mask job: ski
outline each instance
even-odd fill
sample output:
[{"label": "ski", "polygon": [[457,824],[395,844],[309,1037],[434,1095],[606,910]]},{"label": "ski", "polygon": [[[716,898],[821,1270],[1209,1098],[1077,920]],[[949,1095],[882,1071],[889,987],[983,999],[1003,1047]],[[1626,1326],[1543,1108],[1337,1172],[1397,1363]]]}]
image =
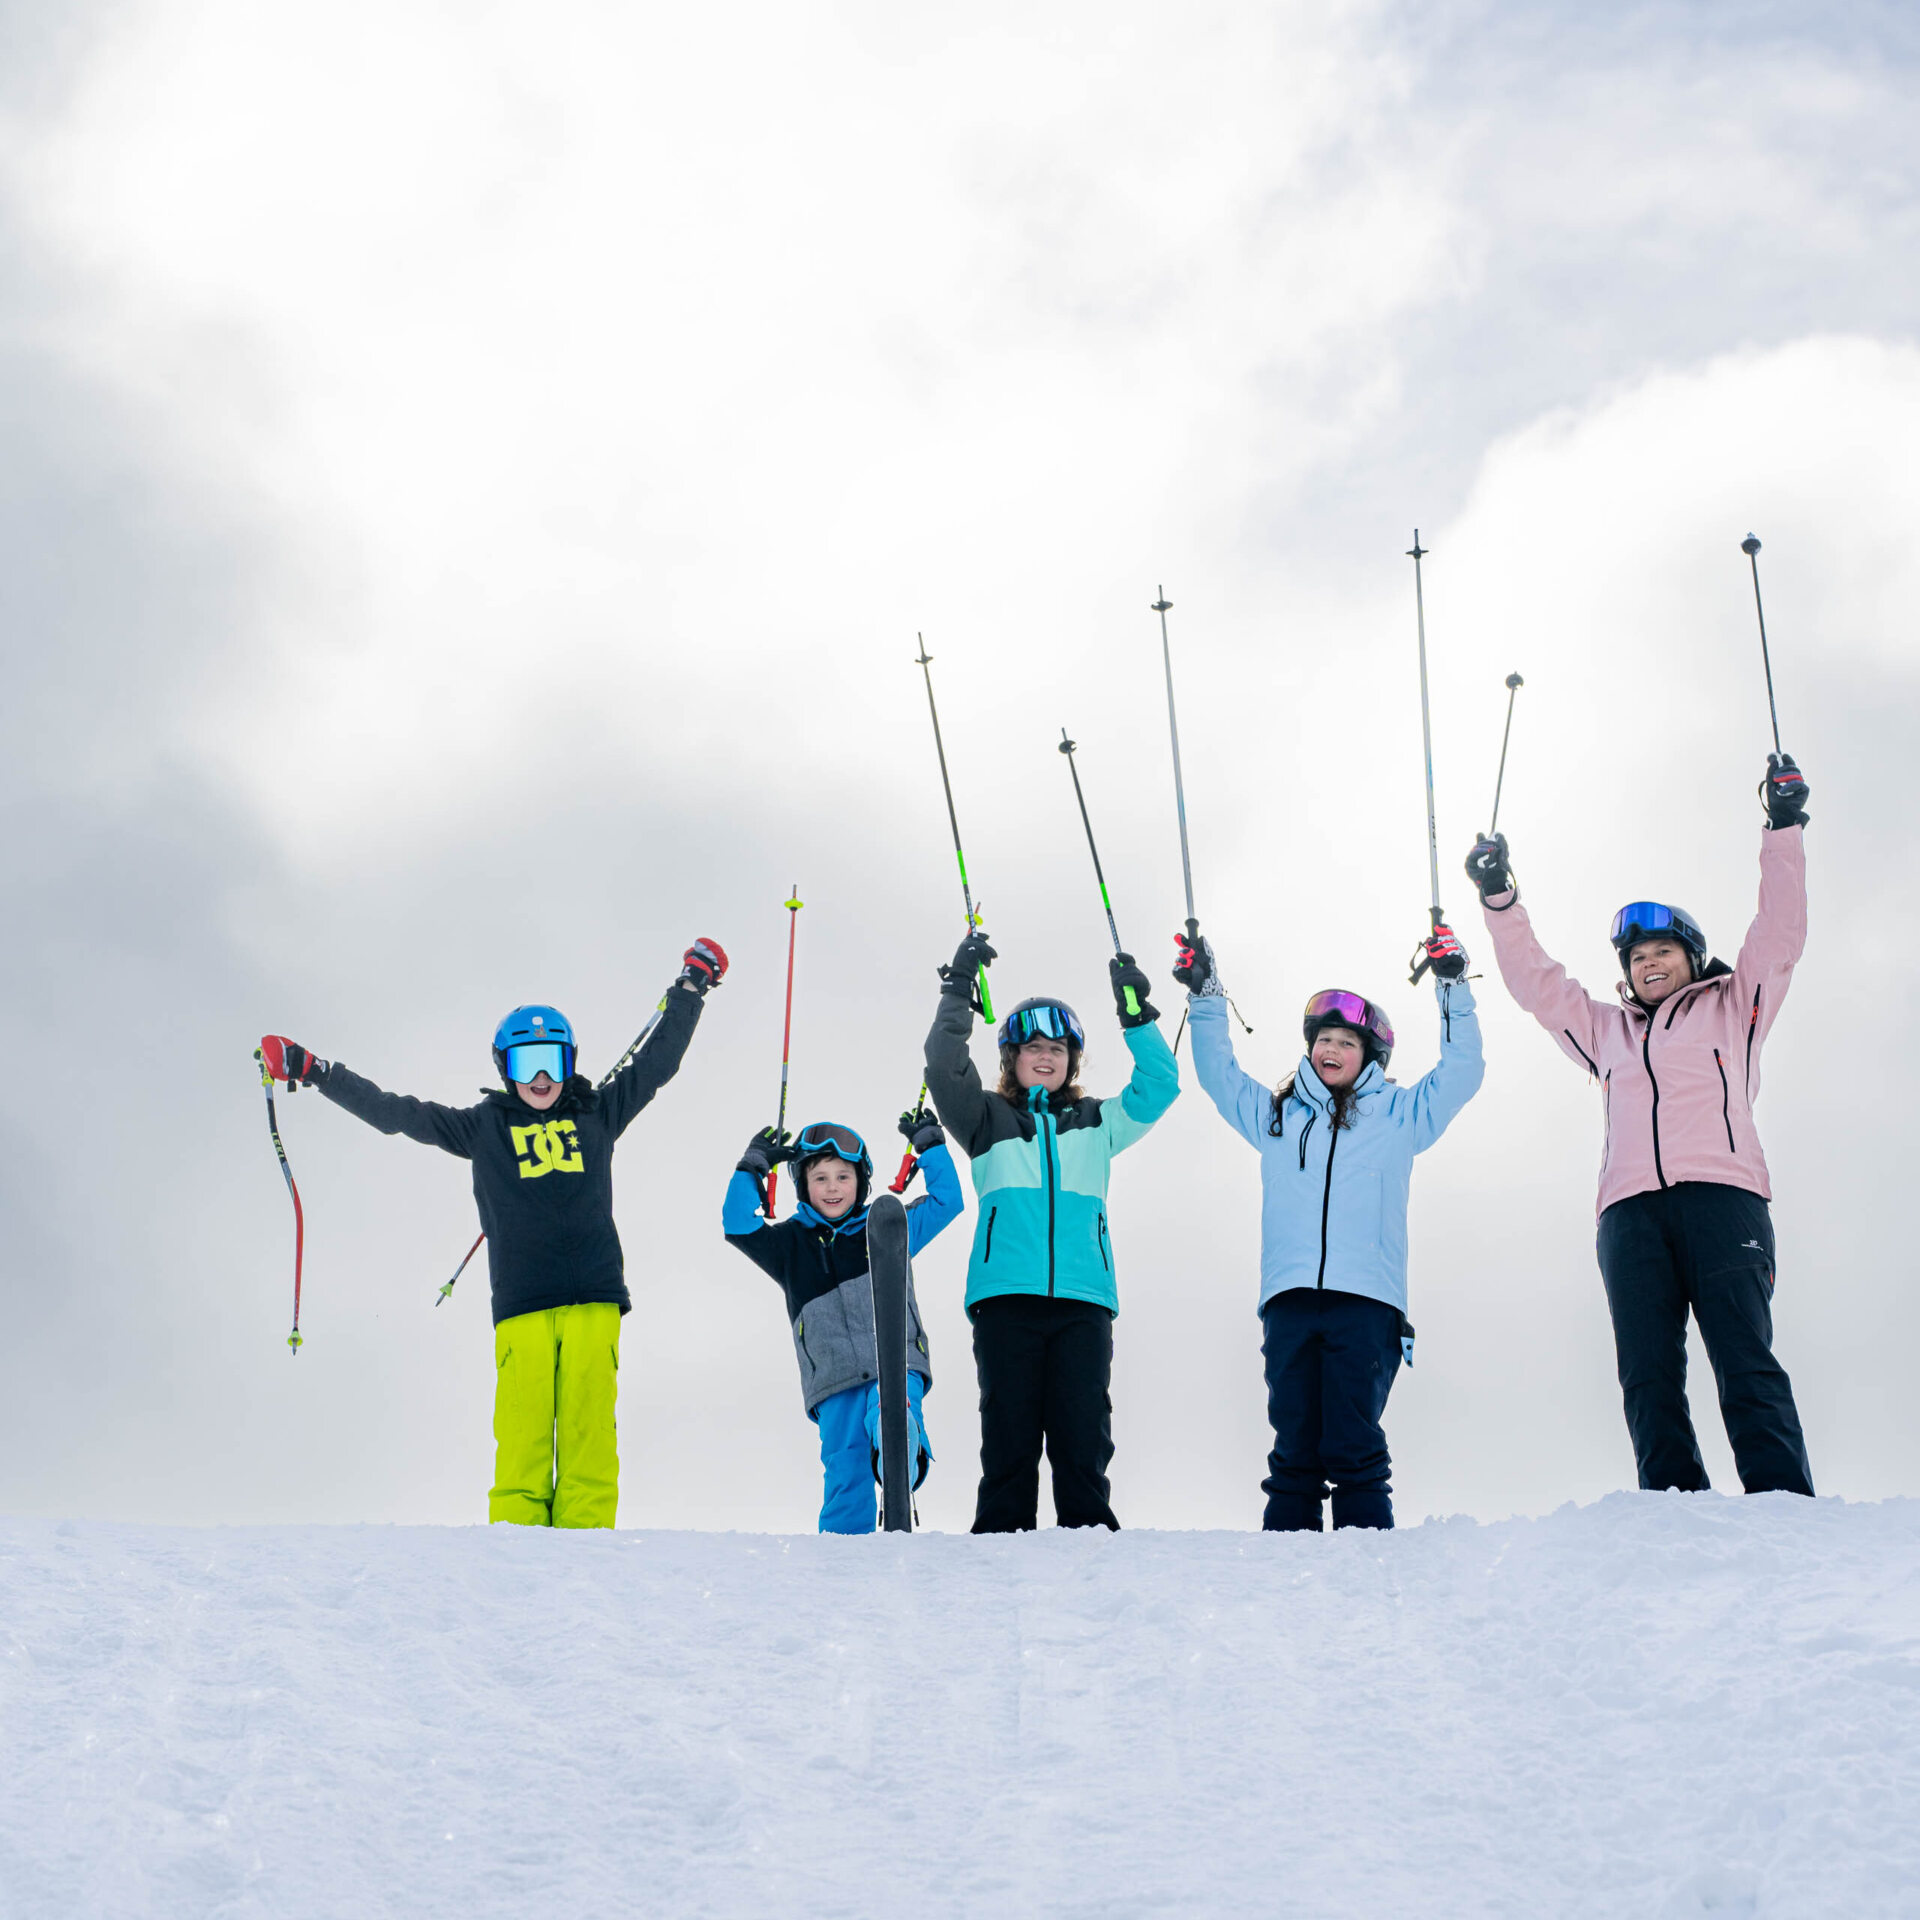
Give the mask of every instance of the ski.
[{"label": "ski", "polygon": [[880,1474],[884,1531],[912,1531],[907,1358],[908,1297],[910,1276],[907,1212],[898,1197],[884,1193],[871,1203],[867,1225],[867,1244],[873,1297],[881,1412]]}]

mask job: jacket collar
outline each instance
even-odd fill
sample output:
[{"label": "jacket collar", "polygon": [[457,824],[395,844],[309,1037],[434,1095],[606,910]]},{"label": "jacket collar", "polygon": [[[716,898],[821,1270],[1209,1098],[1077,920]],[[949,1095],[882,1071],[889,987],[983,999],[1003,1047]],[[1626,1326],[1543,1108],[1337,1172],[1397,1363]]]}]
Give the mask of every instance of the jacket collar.
[{"label": "jacket collar", "polygon": [[861,1208],[833,1221],[816,1211],[809,1202],[802,1201],[795,1209],[794,1218],[807,1226],[829,1228],[837,1237],[865,1229],[869,1209]]},{"label": "jacket collar", "polygon": [[1722,959],[1710,959],[1700,976],[1650,1008],[1636,996],[1629,979],[1623,978],[1617,985],[1617,991],[1629,1015],[1650,1018],[1664,1010],[1670,1015],[1678,1011],[1679,1002],[1720,980],[1730,978],[1733,970]]},{"label": "jacket collar", "polygon": [[[1310,1056],[1303,1056],[1295,1070],[1294,1095],[1323,1115],[1331,1112],[1332,1096],[1313,1068]],[[1371,1060],[1353,1084],[1355,1097],[1377,1091],[1385,1082],[1384,1072],[1377,1060]]]}]

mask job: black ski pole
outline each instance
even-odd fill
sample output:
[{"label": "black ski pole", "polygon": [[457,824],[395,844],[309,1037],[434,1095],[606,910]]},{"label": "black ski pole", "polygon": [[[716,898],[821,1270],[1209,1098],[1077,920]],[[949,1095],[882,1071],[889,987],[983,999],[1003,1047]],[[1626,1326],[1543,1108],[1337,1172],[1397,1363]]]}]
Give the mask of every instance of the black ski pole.
[{"label": "black ski pole", "polygon": [[1162,635],[1164,667],[1186,908],[1186,928],[1190,945],[1197,939],[1198,929],[1194,900],[1182,771],[1166,615],[1172,604],[1165,595],[1163,583],[1157,590],[1159,597],[1151,608],[1159,615]]},{"label": "black ski pole", "polygon": [[1511,730],[1515,697],[1525,681],[1518,672],[1508,675],[1505,684],[1509,691],[1509,705],[1506,718],[1492,813],[1492,822],[1485,837],[1492,840],[1497,832],[1497,821]]},{"label": "black ski pole", "polygon": [[1776,756],[1781,752],[1780,736],[1761,593],[1757,570],[1757,555],[1761,548],[1762,542],[1751,532],[1741,544],[1742,551],[1749,557],[1752,575],[1774,741]]},{"label": "black ski pole", "polygon": [[[1421,560],[1429,550],[1422,547],[1416,527],[1414,547],[1407,552],[1415,563],[1420,685],[1428,824],[1431,898],[1430,905],[1431,926],[1437,930],[1443,921],[1438,878],[1437,839],[1426,646],[1424,627],[1424,605]],[[1422,945],[1413,957],[1410,984],[1417,984],[1431,964]]]},{"label": "black ski pole", "polygon": [[[923,633],[918,635],[920,650],[917,662],[923,669],[944,791],[962,888],[969,931],[979,929],[981,919],[971,892],[953,797],[930,672],[931,656],[926,652]],[[984,964],[976,975],[982,1016],[987,1022],[993,1022],[994,1016],[986,975]]]},{"label": "black ski pole", "polygon": [[270,1135],[294,1208],[296,1228],[293,1322],[287,1344],[296,1358],[303,1340],[299,1325],[303,1274],[304,1220],[302,1203],[278,1129],[274,1095],[274,1080],[267,1067],[263,1050],[256,1048],[255,1057],[260,1064]]},{"label": "black ski pole", "polygon": [[[1124,951],[1115,920],[1074,758],[1076,743],[1071,740],[1063,726],[1059,752],[1067,759],[1106,917],[1116,954]],[[1139,1013],[1137,992],[1130,986],[1125,989],[1127,1011],[1130,1015]]]}]

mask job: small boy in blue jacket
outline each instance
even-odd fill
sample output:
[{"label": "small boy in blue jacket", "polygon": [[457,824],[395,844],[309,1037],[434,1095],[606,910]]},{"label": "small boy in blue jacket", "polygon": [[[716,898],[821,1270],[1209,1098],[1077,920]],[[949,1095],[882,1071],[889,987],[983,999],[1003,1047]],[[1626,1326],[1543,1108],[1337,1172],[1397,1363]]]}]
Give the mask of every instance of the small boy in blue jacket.
[{"label": "small boy in blue jacket", "polygon": [[[873,1162],[862,1137],[852,1127],[822,1121],[804,1128],[792,1143],[768,1127],[755,1135],[737,1165],[724,1198],[723,1227],[726,1238],[780,1284],[786,1299],[807,1414],[817,1423],[825,1480],[820,1532],[867,1534],[875,1529],[880,1417],[876,1335],[866,1230]],[[921,1106],[900,1120],[926,1179],[926,1192],[906,1207],[909,1255],[916,1254],[965,1208],[962,1191],[940,1123]],[[908,1288],[909,1448],[917,1491],[931,1462],[921,1405],[931,1382],[930,1353],[910,1275]],[[770,1224],[765,1215],[766,1183],[781,1161],[792,1161],[798,1206],[787,1220]]]}]

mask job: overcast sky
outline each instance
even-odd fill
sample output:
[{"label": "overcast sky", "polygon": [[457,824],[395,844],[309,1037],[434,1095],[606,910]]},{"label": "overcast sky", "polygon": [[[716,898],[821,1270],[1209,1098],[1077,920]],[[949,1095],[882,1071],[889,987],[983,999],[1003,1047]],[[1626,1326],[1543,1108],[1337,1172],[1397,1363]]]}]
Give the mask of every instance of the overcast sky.
[{"label": "overcast sky", "polygon": [[[1199,915],[1248,1020],[1242,1062],[1274,1080],[1298,1057],[1298,1007],[1333,982],[1386,1003],[1407,1081],[1433,1064],[1438,1018],[1404,971],[1427,904],[1410,536],[1425,540],[1443,896],[1475,958],[1491,961],[1460,861],[1490,802],[1508,671],[1525,673],[1502,817],[1537,928],[1589,987],[1611,991],[1610,912],[1642,894],[1685,903],[1730,957],[1753,909],[1767,713],[1741,536],[1759,531],[1784,741],[1811,779],[1812,942],[1768,1051],[1759,1118],[1775,1176],[1779,1334],[1823,1492],[1920,1493],[1913,1364],[1914,752],[1920,733],[1920,353],[1913,11],[1795,6],[781,7],[127,4],[50,8],[0,4],[0,574],[11,1084],[0,1110],[0,1508],[175,1520],[477,1521],[490,1475],[491,1347],[482,1268],[432,1305],[475,1227],[465,1167],[302,1095],[281,1116],[309,1214],[305,1350],[287,1356],[292,1234],[250,1050],[281,1030],[401,1091],[466,1102],[487,1079],[494,1020],[528,998],[565,1008],[597,1073],[635,1032],[697,932],[734,956],[681,1074],[623,1143],[615,1188],[635,1305],[623,1343],[623,1524],[810,1529],[820,1480],[778,1292],[718,1235],[727,1172],[777,1096],[787,892],[802,891],[793,1104],[867,1128],[887,1160],[961,911],[914,648],[926,632],[1000,1000],[1062,992],[1088,1016],[1092,1089],[1122,1080],[1100,912],[1056,738],[1071,726],[1122,930],[1162,981],[1182,903],[1153,597],[1170,593]],[[1536,1512],[1633,1483],[1592,1239],[1599,1098],[1488,976],[1485,1090],[1415,1172],[1410,1310],[1421,1338],[1388,1412],[1401,1514]],[[1267,1435],[1257,1342],[1258,1163],[1195,1088],[1116,1169],[1115,1508],[1129,1525],[1256,1526]],[[926,1525],[968,1523],[979,1438],[962,1290],[971,1217],[918,1263],[935,1367]],[[1716,1485],[1737,1486],[1702,1365],[1695,1404]]]}]

